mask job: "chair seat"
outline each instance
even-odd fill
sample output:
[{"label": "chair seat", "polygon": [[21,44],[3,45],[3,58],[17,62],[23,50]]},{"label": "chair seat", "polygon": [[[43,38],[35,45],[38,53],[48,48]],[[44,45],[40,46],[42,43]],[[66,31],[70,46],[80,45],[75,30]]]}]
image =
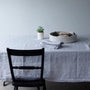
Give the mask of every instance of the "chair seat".
[{"label": "chair seat", "polygon": [[32,87],[43,86],[45,83],[45,79],[40,80],[42,79],[30,80],[21,80],[17,79],[17,80],[14,81],[16,82],[12,82],[12,85],[16,86],[27,87]]}]

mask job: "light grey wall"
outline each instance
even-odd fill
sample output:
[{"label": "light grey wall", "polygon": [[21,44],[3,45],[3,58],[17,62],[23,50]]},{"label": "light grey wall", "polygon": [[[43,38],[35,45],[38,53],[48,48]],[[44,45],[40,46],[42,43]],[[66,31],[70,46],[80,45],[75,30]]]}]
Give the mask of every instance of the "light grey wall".
[{"label": "light grey wall", "polygon": [[0,0],[0,35],[34,35],[36,34],[36,30],[38,26],[43,26],[45,30],[45,34],[47,34],[52,31],[73,31],[79,34],[90,34],[90,0]]}]

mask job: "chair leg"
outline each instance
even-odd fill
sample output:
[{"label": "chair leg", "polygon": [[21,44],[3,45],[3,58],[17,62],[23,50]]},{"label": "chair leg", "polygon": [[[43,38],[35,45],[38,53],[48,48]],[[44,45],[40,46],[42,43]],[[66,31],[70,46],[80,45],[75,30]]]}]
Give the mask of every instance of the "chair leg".
[{"label": "chair leg", "polygon": [[44,84],[43,89],[44,90],[46,90],[46,84]]},{"label": "chair leg", "polygon": [[40,90],[40,87],[37,87],[37,90]]},{"label": "chair leg", "polygon": [[16,86],[14,86],[14,90],[18,90],[18,87]]}]

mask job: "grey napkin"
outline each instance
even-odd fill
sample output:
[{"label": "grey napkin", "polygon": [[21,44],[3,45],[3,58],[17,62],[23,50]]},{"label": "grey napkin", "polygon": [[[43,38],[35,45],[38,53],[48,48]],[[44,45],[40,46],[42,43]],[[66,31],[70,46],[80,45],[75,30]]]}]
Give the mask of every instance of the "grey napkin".
[{"label": "grey napkin", "polygon": [[62,44],[65,44],[62,42],[57,42],[59,43],[55,42],[53,42],[46,40],[44,40],[40,42],[40,45],[45,48],[45,47],[49,47],[50,48],[51,47],[55,49],[58,49],[62,47]]},{"label": "grey napkin", "polygon": [[89,51],[90,49],[90,44],[86,44],[86,47]]}]

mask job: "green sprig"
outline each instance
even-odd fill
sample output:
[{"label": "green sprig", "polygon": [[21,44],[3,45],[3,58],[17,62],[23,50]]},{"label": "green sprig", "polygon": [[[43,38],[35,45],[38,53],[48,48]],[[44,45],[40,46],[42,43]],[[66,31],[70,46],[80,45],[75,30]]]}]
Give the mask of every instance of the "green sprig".
[{"label": "green sprig", "polygon": [[37,32],[41,33],[45,32],[44,31],[43,27],[39,26],[37,30]]}]

